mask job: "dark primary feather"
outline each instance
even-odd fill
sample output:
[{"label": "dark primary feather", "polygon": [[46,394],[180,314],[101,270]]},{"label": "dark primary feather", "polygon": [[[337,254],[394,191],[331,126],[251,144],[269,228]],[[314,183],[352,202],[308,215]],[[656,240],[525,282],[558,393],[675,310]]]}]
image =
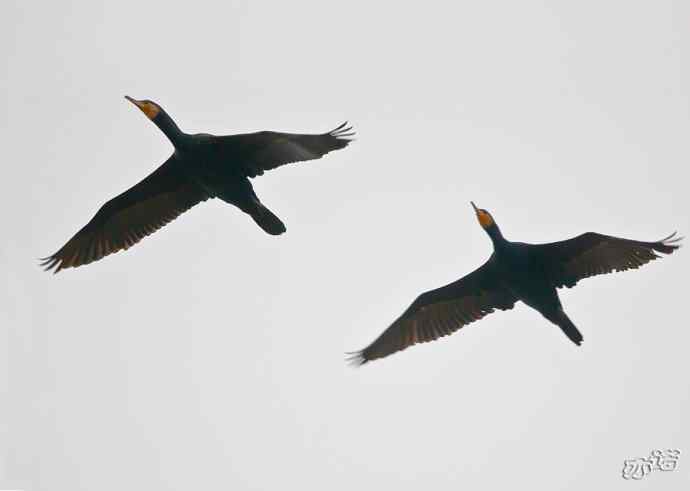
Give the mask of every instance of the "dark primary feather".
[{"label": "dark primary feather", "polygon": [[147,177],[128,190],[107,202],[96,214],[91,221],[72,237],[59,251],[43,260],[42,265],[47,270],[53,269],[56,273],[65,268],[76,267],[98,260],[108,255],[130,247],[168,223],[184,212],[200,202],[210,198],[206,191],[185,177],[176,166],[175,158],[171,156],[166,162]]},{"label": "dark primary feather", "polygon": [[351,126],[346,122],[329,132],[321,134],[298,134],[264,131],[253,133],[223,136],[217,137],[222,152],[241,165],[247,177],[255,177],[262,174],[266,171],[294,162],[318,159],[331,151],[343,148],[349,144],[354,133]]},{"label": "dark primary feather", "polygon": [[568,240],[553,243],[533,245],[532,252],[535,261],[542,265],[544,271],[554,287],[573,287],[579,280],[597,275],[637,268],[661,256],[657,253],[670,254],[681,246],[677,243],[681,240],[675,233],[659,241],[653,242],[644,242],[620,238],[589,232]]},{"label": "dark primary feather", "polygon": [[360,365],[372,360],[385,357],[415,344],[431,341],[450,334],[470,323],[480,319],[497,309],[504,310],[511,309],[518,299],[503,286],[491,260],[481,267],[463,278],[441,288],[427,292],[419,296],[403,314],[371,344],[359,352],[351,353],[348,361]]}]

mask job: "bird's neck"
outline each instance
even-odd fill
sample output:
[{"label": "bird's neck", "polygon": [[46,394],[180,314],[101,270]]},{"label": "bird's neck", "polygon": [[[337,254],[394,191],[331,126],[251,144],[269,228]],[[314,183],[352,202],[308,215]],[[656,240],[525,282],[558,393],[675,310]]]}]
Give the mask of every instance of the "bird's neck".
[{"label": "bird's neck", "polygon": [[494,223],[491,227],[485,229],[487,233],[491,239],[495,248],[499,248],[503,245],[507,243],[507,241],[504,237],[499,227]]},{"label": "bird's neck", "polygon": [[181,131],[177,125],[173,120],[166,112],[161,110],[161,111],[154,120],[154,122],[159,129],[163,132],[173,145],[177,148],[181,145],[185,134]]}]

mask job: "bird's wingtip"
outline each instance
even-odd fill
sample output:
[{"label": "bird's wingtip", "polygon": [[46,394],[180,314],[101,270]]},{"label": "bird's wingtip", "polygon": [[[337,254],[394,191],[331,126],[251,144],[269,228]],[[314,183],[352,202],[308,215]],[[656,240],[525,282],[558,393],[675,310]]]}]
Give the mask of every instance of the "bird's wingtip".
[{"label": "bird's wingtip", "polygon": [[54,275],[59,272],[62,268],[62,260],[55,254],[50,256],[38,259],[39,265],[44,271],[48,272],[52,271]]},{"label": "bird's wingtip", "polygon": [[357,351],[353,352],[345,352],[346,357],[345,360],[348,365],[355,368],[361,367],[363,365],[368,362],[363,353],[363,351]]},{"label": "bird's wingtip", "polygon": [[655,250],[666,254],[670,254],[682,246],[681,242],[685,238],[681,236],[677,236],[677,231],[674,231],[673,233],[661,240],[657,242]]},{"label": "bird's wingtip", "polygon": [[[329,135],[336,138],[346,140],[353,136],[357,133],[353,129],[353,125],[349,125],[349,121],[345,121],[337,127],[330,131],[328,134]],[[347,141],[352,141],[351,139]]]}]

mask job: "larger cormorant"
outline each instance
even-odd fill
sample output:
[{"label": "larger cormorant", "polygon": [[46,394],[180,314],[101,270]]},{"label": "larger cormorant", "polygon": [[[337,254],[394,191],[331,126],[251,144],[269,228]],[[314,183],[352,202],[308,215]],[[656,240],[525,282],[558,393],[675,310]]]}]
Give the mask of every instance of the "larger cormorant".
[{"label": "larger cormorant", "polygon": [[679,247],[680,238],[675,238],[675,233],[657,242],[644,242],[625,239],[589,232],[568,240],[544,244],[529,244],[505,240],[491,213],[472,204],[480,224],[492,240],[494,251],[486,263],[465,277],[447,285],[420,295],[400,317],[373,342],[362,350],[351,354],[349,360],[358,365],[390,355],[418,343],[431,341],[450,334],[498,309],[503,310],[511,309],[517,301],[522,301],[539,312],[547,319],[558,326],[572,342],[580,346],[583,336],[565,313],[558,296],[557,288],[574,286],[579,280],[597,275],[637,268],[661,256],[656,253],[670,254]]},{"label": "larger cormorant", "polygon": [[317,159],[329,152],[346,147],[354,134],[346,122],[329,132],[321,134],[294,134],[269,131],[223,136],[204,134],[188,134],[181,131],[171,117],[155,101],[124,97],[139,108],[167,137],[174,146],[174,152],[158,169],[134,186],[103,205],[93,218],[56,253],[44,259],[42,263],[46,270],[56,271],[91,263],[108,255],[130,247],[200,202],[217,197],[249,214],[262,229],[273,236],[281,234],[287,230],[281,220],[263,205],[255,193],[249,179],[261,175],[266,171],[289,163]]}]

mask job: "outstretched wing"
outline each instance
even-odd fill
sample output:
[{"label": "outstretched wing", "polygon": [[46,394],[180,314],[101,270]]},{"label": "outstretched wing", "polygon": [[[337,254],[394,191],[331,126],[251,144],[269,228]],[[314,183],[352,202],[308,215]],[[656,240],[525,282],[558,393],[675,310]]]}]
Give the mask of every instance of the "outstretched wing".
[{"label": "outstretched wing", "polygon": [[216,137],[220,146],[221,152],[230,160],[240,165],[247,177],[255,177],[262,174],[266,171],[294,162],[318,159],[331,151],[343,148],[349,144],[354,133],[351,126],[346,122],[331,131],[323,134],[302,134],[282,133],[269,131]]},{"label": "outstretched wing", "polygon": [[661,256],[657,253],[670,254],[680,247],[678,243],[682,238],[677,238],[675,233],[659,241],[653,242],[645,242],[625,239],[589,232],[568,240],[545,244],[532,245],[530,250],[533,260],[542,268],[554,287],[573,287],[579,280],[593,276],[637,268]]},{"label": "outstretched wing", "polygon": [[421,294],[401,316],[372,343],[362,350],[351,354],[349,361],[359,365],[403,350],[415,344],[432,341],[455,332],[466,325],[482,318],[496,309],[507,310],[513,307],[517,299],[511,292],[502,285],[499,274],[495,270],[491,259],[483,266],[461,279],[443,287]]},{"label": "outstretched wing", "polygon": [[166,162],[138,184],[104,204],[93,218],[56,253],[42,260],[42,266],[56,273],[65,268],[76,267],[98,260],[108,255],[130,247],[165,225],[196,204],[211,197],[201,187],[186,178],[178,168],[175,158],[171,156]]}]

